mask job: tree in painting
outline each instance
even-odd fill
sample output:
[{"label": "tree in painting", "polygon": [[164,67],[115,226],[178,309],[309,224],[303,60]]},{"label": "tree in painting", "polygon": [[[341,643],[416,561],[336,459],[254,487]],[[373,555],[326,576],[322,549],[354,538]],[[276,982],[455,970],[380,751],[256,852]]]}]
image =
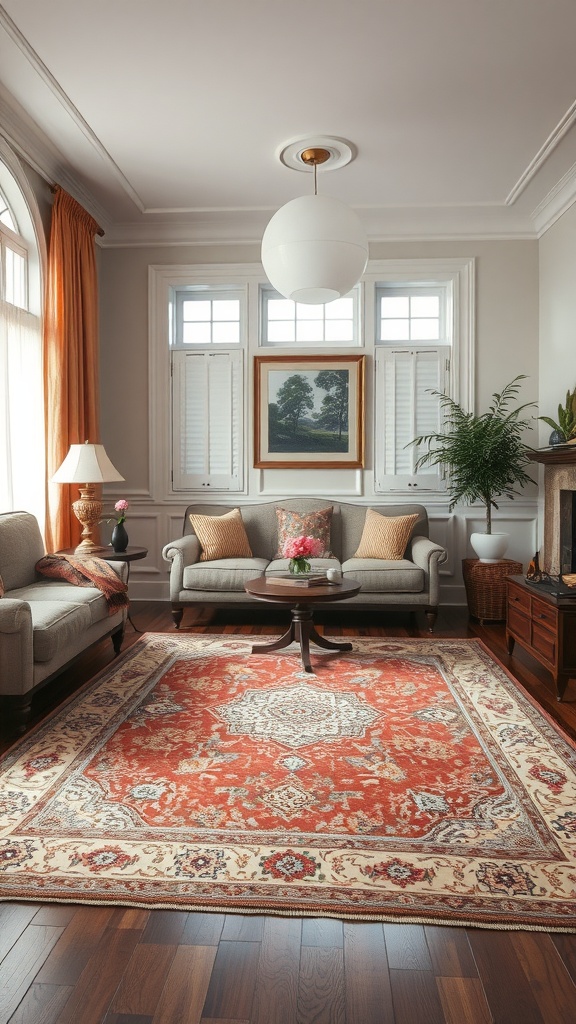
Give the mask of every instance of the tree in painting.
[{"label": "tree in painting", "polygon": [[268,442],[270,451],[314,453],[344,452],[348,450],[349,370],[324,370],[319,372],[311,371],[291,374],[278,388],[274,401],[268,404]]},{"label": "tree in painting", "polygon": [[277,396],[278,418],[288,424],[293,437],[297,437],[299,421],[306,410],[312,410],[314,406],[313,393],[313,388],[303,375],[295,374],[289,377],[279,390]]},{"label": "tree in painting", "polygon": [[340,441],[343,433],[348,427],[349,391],[348,376],[348,370],[327,370],[319,373],[315,378],[314,385],[327,392],[322,402],[321,411],[315,418],[317,425],[331,431],[337,432]]}]

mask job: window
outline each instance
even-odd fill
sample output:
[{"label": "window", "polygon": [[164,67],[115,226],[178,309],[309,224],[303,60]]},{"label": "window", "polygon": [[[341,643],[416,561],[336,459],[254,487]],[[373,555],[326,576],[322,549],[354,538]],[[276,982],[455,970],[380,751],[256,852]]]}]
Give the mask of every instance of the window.
[{"label": "window", "polygon": [[193,352],[175,351],[172,358],[173,458],[173,491],[191,490],[205,487],[214,490],[239,491],[242,486],[242,425],[243,389],[241,352]]},{"label": "window", "polygon": [[427,466],[417,469],[416,464],[422,451],[410,444],[414,437],[439,432],[442,428],[443,411],[439,399],[432,392],[446,393],[469,408],[472,400],[472,261],[415,261],[382,264],[390,277],[374,281],[375,336],[375,396],[374,411],[375,447],[375,491],[445,491],[445,480],[440,468]]},{"label": "window", "polygon": [[[166,483],[166,494],[208,489],[212,491],[241,491],[244,487],[244,350],[247,333],[247,284],[237,277],[228,279],[224,267],[206,268],[162,268],[150,267],[152,290],[151,344],[156,362],[152,380],[154,394],[151,441],[153,450],[159,442],[171,450],[170,476]],[[162,392],[166,357],[170,362],[165,397],[170,409],[165,406]],[[165,408],[170,431],[165,430],[159,410]],[[156,344],[157,336],[166,339],[161,347]]]},{"label": "window", "polygon": [[0,512],[21,508],[33,512],[43,528],[45,475],[42,361],[40,256],[37,239],[42,237],[36,203],[18,162],[6,144],[0,139],[0,409]]},{"label": "window", "polygon": [[340,346],[356,346],[360,344],[358,325],[358,310],[359,292],[357,288],[350,294],[327,304],[313,304],[297,303],[292,300],[284,298],[277,292],[268,286],[264,286],[260,289],[261,301],[261,342],[263,346],[297,345],[314,347],[325,346],[332,348]]},{"label": "window", "polygon": [[177,290],[175,297],[176,324],[175,339],[176,346],[235,345],[240,344],[240,329],[241,299],[232,292],[210,292],[205,289],[196,289]]}]

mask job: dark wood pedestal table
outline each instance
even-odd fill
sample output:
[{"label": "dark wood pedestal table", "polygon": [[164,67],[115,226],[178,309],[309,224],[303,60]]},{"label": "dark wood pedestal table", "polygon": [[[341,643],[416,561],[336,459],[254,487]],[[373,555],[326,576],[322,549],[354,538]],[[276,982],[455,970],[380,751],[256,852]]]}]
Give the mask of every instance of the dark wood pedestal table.
[{"label": "dark wood pedestal table", "polygon": [[286,633],[277,640],[268,643],[252,645],[252,653],[266,653],[276,651],[286,647],[295,641],[300,645],[302,665],[306,672],[312,672],[309,646],[311,642],[324,649],[335,651],[352,651],[352,643],[330,641],[316,631],[313,621],[313,606],[346,599],[359,593],[361,586],[354,581],[344,580],[340,583],[303,587],[283,585],[276,585],[265,577],[259,577],[245,584],[245,591],[257,600],[283,605],[291,606],[291,623]]},{"label": "dark wood pedestal table", "polygon": [[[111,546],[100,548],[89,554],[107,561],[117,561],[127,563],[127,578],[126,582],[128,587],[130,574],[130,562],[142,559],[146,557],[148,553],[148,548],[129,545],[124,552],[115,552]],[[73,548],[59,550],[56,554],[64,554],[73,555],[78,552]],[[143,632],[136,627],[128,610],[127,618],[135,632]]]}]

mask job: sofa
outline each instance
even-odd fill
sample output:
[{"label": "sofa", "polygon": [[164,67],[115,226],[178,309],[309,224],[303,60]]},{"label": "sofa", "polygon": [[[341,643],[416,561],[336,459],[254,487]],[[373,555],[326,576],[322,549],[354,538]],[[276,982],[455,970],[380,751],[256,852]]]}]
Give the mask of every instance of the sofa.
[{"label": "sofa", "polygon": [[[43,578],[34,567],[46,552],[36,517],[26,512],[13,512],[0,515],[0,580],[4,594],[0,599],[0,699],[20,731],[24,731],[30,715],[32,697],[38,689],[46,684],[95,642],[110,635],[115,654],[119,653],[123,637],[127,608],[118,609],[110,616],[106,599],[100,590],[92,586],[77,586],[61,580]],[[120,579],[126,582],[128,568],[125,563],[110,562]]]},{"label": "sofa", "polygon": [[[292,498],[284,500],[243,504],[240,510],[251,553],[250,557],[236,557],[202,560],[202,546],[192,527],[190,515],[219,517],[234,512],[234,505],[192,504],[185,510],[182,536],[166,545],[161,553],[169,564],[170,598],[175,626],[180,627],[184,609],[190,606],[211,606],[232,607],[254,601],[244,590],[244,584],[252,578],[288,569],[288,559],[278,557],[278,508],[302,516],[309,516],[331,507],[330,540],[330,557],[310,558],[312,571],[323,571],[335,567],[343,576],[361,582],[361,592],[338,605],[359,609],[423,609],[431,632],[436,619],[439,599],[439,566],[446,558],[445,548],[429,539],[428,512],[419,504],[373,505],[369,508],[385,517],[415,516],[415,520],[405,552],[397,559],[355,557],[364,534],[368,506],[319,498]],[[314,607],[323,608],[319,602]]]}]

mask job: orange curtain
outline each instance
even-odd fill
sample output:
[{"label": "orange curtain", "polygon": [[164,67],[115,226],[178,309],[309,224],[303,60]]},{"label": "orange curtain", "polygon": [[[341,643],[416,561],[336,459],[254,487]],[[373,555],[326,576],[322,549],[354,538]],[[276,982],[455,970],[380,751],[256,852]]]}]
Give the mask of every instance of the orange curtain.
[{"label": "orange curtain", "polygon": [[48,552],[78,545],[81,529],[70,506],[79,493],[76,485],[50,483],[51,477],[61,464],[73,443],[99,443],[98,326],[98,293],[94,235],[101,230],[91,216],[63,189],[56,186],[49,243],[44,326],[44,356],[47,498],[45,541]]}]

